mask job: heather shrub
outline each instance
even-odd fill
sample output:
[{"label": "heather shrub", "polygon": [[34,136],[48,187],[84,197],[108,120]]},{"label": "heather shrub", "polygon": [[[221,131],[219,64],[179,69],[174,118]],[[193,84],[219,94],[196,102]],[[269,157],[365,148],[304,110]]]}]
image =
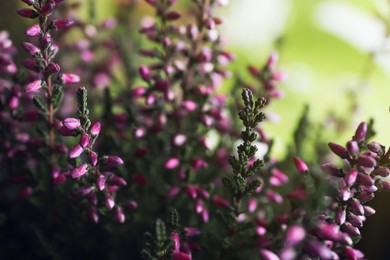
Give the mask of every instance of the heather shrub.
[{"label": "heather shrub", "polygon": [[[361,230],[367,217],[376,213],[368,204],[377,192],[390,190],[389,174],[390,150],[374,140],[374,121],[360,123],[351,138],[343,145],[317,138],[309,138],[309,132],[317,127],[308,117],[308,107],[302,114],[286,156],[276,157],[273,152],[274,139],[269,137],[263,126],[272,120],[270,104],[284,96],[280,84],[287,76],[278,66],[278,52],[271,52],[263,64],[249,65],[244,70],[250,76],[244,79],[227,68],[236,57],[225,49],[225,40],[217,29],[222,22],[214,10],[229,4],[223,0],[187,0],[185,7],[178,7],[175,0],[145,0],[155,15],[136,22],[135,2],[125,3],[115,18],[109,18],[100,24],[84,21],[74,12],[80,5],[62,0],[21,0],[26,5],[17,12],[21,18],[30,19],[21,48],[14,47],[7,31],[0,31],[0,163],[0,237],[5,259],[275,259],[364,259],[364,253],[355,247],[362,237]],[[225,84],[227,77],[235,84],[229,90]],[[309,142],[313,155],[308,155],[304,148]],[[135,33],[127,27],[141,24]],[[127,13],[134,14],[130,20]]]}]

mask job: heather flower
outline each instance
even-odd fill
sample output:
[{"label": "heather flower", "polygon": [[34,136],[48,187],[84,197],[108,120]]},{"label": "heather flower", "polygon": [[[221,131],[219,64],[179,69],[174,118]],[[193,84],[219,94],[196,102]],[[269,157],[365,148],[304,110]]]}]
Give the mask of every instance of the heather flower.
[{"label": "heather flower", "polygon": [[35,10],[27,8],[23,8],[25,9],[21,9],[16,12],[21,16],[26,18],[30,18],[33,19],[38,17],[39,15]]},{"label": "heather flower", "polygon": [[280,259],[276,254],[269,250],[265,249],[260,249],[260,251],[259,251],[261,259],[268,260],[280,260]]},{"label": "heather flower", "polygon": [[306,235],[306,233],[303,227],[299,225],[294,225],[290,227],[289,228],[286,233],[284,241],[285,244],[289,246],[295,246],[302,242]]},{"label": "heather flower", "polygon": [[360,142],[364,141],[367,133],[367,124],[363,122],[361,123],[360,123],[357,129],[353,138],[355,141]]},{"label": "heather flower", "polygon": [[106,199],[105,200],[105,205],[108,210],[110,210],[115,206],[115,202],[113,197],[111,196],[113,195],[107,195]]},{"label": "heather flower", "polygon": [[339,156],[340,158],[344,159],[348,158],[348,150],[340,145],[331,142],[329,143],[328,144],[329,148],[333,151],[332,152]]},{"label": "heather flower", "polygon": [[119,223],[124,223],[125,221],[125,215],[122,208],[121,207],[117,207],[116,210],[116,218]]}]

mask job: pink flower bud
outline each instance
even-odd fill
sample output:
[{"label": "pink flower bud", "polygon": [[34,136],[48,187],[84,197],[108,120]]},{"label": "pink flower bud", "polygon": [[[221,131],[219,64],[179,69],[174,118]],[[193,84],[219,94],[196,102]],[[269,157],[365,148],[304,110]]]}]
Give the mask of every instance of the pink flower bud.
[{"label": "pink flower bud", "polygon": [[357,153],[359,150],[359,146],[357,142],[353,140],[348,142],[347,143],[347,148],[350,154],[352,154],[352,155]]},{"label": "pink flower bud", "polygon": [[192,111],[193,111],[197,108],[197,104],[194,101],[190,100],[186,100],[182,102],[182,105],[183,109],[184,109],[191,112]]},{"label": "pink flower bud", "polygon": [[296,250],[292,247],[285,247],[280,250],[279,254],[278,254],[281,260],[293,260],[297,259],[297,254]]},{"label": "pink flower bud", "polygon": [[277,72],[273,72],[272,75],[272,79],[276,81],[284,81],[288,78],[287,73],[283,72],[279,72],[281,71]]},{"label": "pink flower bud", "polygon": [[98,175],[100,176],[98,177],[96,182],[96,186],[99,191],[103,191],[105,189],[106,181],[106,177],[102,175]]},{"label": "pink flower bud", "polygon": [[98,161],[98,157],[97,153],[93,152],[92,151],[89,155],[89,160],[91,165],[95,167],[97,165]]},{"label": "pink flower bud", "polygon": [[273,52],[268,59],[267,64],[268,67],[272,69],[276,67],[276,64],[278,60],[279,56],[277,52]]},{"label": "pink flower bud", "polygon": [[30,187],[25,187],[19,192],[17,197],[20,199],[25,199],[29,197],[33,192],[33,189]]},{"label": "pink flower bud", "polygon": [[197,198],[197,194],[196,187],[192,185],[187,185],[186,190],[187,195],[192,199],[196,199]]},{"label": "pink flower bud", "polygon": [[346,211],[344,209],[340,208],[339,208],[336,210],[335,219],[336,224],[341,225],[345,223],[346,219]]},{"label": "pink flower bud", "polygon": [[80,145],[76,145],[76,146],[72,148],[69,152],[69,157],[70,159],[77,158],[82,154],[84,150]]},{"label": "pink flower bud", "polygon": [[351,236],[353,237],[357,237],[361,236],[361,234],[358,228],[353,226],[351,223],[347,222],[342,226],[343,230]]},{"label": "pink flower bud", "polygon": [[80,82],[80,77],[77,75],[76,74],[64,73],[61,77],[62,83],[67,84],[77,83]]},{"label": "pink flower bud", "polygon": [[145,96],[143,95],[147,92],[146,91],[145,87],[137,87],[133,89],[132,89],[130,93],[130,96],[134,98],[140,97]]},{"label": "pink flower bud", "polygon": [[167,169],[173,169],[178,167],[180,163],[179,159],[175,157],[168,159],[165,163],[164,167]]},{"label": "pink flower bud", "polygon": [[355,227],[359,228],[363,226],[363,222],[361,218],[360,220],[360,217],[352,213],[349,213],[349,215],[347,217],[348,222],[352,224]]},{"label": "pink flower bud", "polygon": [[173,144],[173,145],[177,146],[181,146],[186,142],[187,138],[185,135],[181,134],[176,134],[173,138],[172,142]]},{"label": "pink flower bud", "polygon": [[285,242],[286,245],[293,246],[297,245],[302,242],[306,235],[305,229],[302,226],[298,225],[293,225],[287,230],[284,242]]},{"label": "pink flower bud", "polygon": [[306,164],[303,160],[298,157],[295,157],[294,160],[295,165],[297,170],[298,170],[298,172],[302,173],[306,173],[308,170],[308,168]]},{"label": "pink flower bud", "polygon": [[60,20],[54,20],[53,23],[53,28],[56,30],[64,29],[68,28],[74,24],[74,21],[72,20],[62,19],[58,19]]},{"label": "pink flower bud", "polygon": [[339,226],[336,224],[321,223],[318,228],[317,233],[320,238],[327,240],[336,241],[338,238],[340,233]]},{"label": "pink flower bud", "polygon": [[88,166],[87,164],[83,164],[75,168],[71,171],[71,176],[74,178],[79,178],[86,174],[88,171]]},{"label": "pink flower bud", "polygon": [[348,260],[353,260],[362,259],[364,258],[364,254],[360,251],[356,249],[350,247],[346,247],[344,250],[344,255],[347,259]]},{"label": "pink flower bud", "polygon": [[332,176],[337,177],[342,177],[342,174],[340,173],[340,169],[333,165],[334,164],[328,163],[326,163],[321,166],[322,170],[326,171],[326,172]]},{"label": "pink flower bud", "polygon": [[144,65],[143,65],[139,67],[139,73],[142,79],[146,81],[148,81],[151,77],[150,71],[148,67]]},{"label": "pink flower bud", "polygon": [[357,215],[364,215],[364,209],[362,205],[359,200],[355,199],[353,199],[351,203],[352,212],[356,214]]},{"label": "pink flower bud", "polygon": [[59,185],[63,183],[67,180],[67,176],[64,174],[60,174],[54,178],[53,179],[53,184],[55,185]]},{"label": "pink flower bud", "polygon": [[202,213],[201,211],[201,216],[203,223],[208,223],[209,219],[209,213],[207,209],[203,209]]},{"label": "pink flower bud", "polygon": [[382,152],[382,146],[377,142],[371,142],[367,144],[367,148],[372,152],[377,153],[377,154]]},{"label": "pink flower bud", "polygon": [[34,4],[35,2],[35,0],[20,0],[30,6]]},{"label": "pink flower bud", "polygon": [[126,186],[127,184],[126,180],[121,177],[119,177],[114,175],[110,177],[110,184],[120,186]]},{"label": "pink flower bud", "polygon": [[108,194],[105,201],[105,207],[109,210],[110,210],[115,206],[115,202],[113,197],[111,196],[113,195]]},{"label": "pink flower bud", "polygon": [[52,14],[55,4],[55,2],[51,1],[46,1],[42,8],[41,9],[40,13],[42,14],[40,15],[46,16],[50,16]]},{"label": "pink flower bud", "polygon": [[363,173],[358,173],[357,180],[361,185],[368,186],[368,187],[374,185],[374,181],[371,176],[368,175]]},{"label": "pink flower bud", "polygon": [[180,18],[181,16],[181,14],[179,12],[175,11],[172,11],[168,12],[166,15],[165,13],[165,18],[168,20],[176,20]]},{"label": "pink flower bud", "polygon": [[172,256],[172,260],[190,260],[192,259],[191,256],[185,253],[181,252],[173,252],[171,256]]},{"label": "pink flower bud", "polygon": [[33,19],[38,17],[39,15],[35,10],[27,8],[22,9],[18,10],[17,9],[17,14],[18,14],[23,17],[28,18],[29,18]]},{"label": "pink flower bud", "polygon": [[75,192],[77,196],[83,197],[86,196],[91,193],[94,189],[92,185],[86,185],[82,187],[81,187]]},{"label": "pink flower bud", "polygon": [[191,168],[196,171],[201,169],[202,168],[206,168],[208,167],[208,163],[205,161],[199,158],[193,158],[191,161]]},{"label": "pink flower bud", "polygon": [[248,200],[248,212],[251,213],[255,212],[255,211],[257,207],[257,200],[253,198],[252,198]]},{"label": "pink flower bud", "polygon": [[24,33],[28,36],[33,37],[37,36],[41,33],[41,29],[40,29],[39,25],[35,24],[36,25],[33,25],[27,28],[26,32]]},{"label": "pink flower bud", "polygon": [[373,199],[374,197],[374,196],[373,192],[363,191],[358,193],[357,198],[358,199],[362,202],[360,203],[365,203]]},{"label": "pink flower bud", "polygon": [[123,164],[124,163],[122,159],[118,156],[105,156],[103,159],[103,160],[107,167],[115,167]]},{"label": "pink flower bud", "polygon": [[380,189],[381,191],[390,192],[390,182],[382,180],[380,181],[379,182]]},{"label": "pink flower bud", "polygon": [[378,168],[374,170],[371,174],[376,176],[387,177],[389,176],[390,172],[389,168],[383,166],[379,166]]},{"label": "pink flower bud", "polygon": [[350,199],[353,195],[351,191],[350,192],[349,188],[345,188],[339,191],[339,196],[340,200],[345,202],[346,201]]},{"label": "pink flower bud", "polygon": [[280,204],[283,202],[283,198],[280,194],[276,192],[271,190],[267,190],[266,195],[267,199],[275,203]]},{"label": "pink flower bud", "polygon": [[333,153],[340,157],[340,158],[345,159],[349,157],[348,150],[342,146],[334,143],[333,142],[329,142],[328,145],[330,149],[331,149]]},{"label": "pink flower bud", "polygon": [[363,123],[360,123],[356,131],[353,139],[358,142],[360,142],[364,141],[367,133],[367,124],[365,122],[361,122]]},{"label": "pink flower bud", "polygon": [[46,69],[47,69],[47,72],[52,73],[58,73],[60,70],[60,66],[57,64],[52,62],[50,63],[49,64]]},{"label": "pink flower bud", "polygon": [[197,236],[201,234],[201,232],[198,228],[194,227],[185,227],[184,230],[186,236],[189,237]]},{"label": "pink flower bud", "polygon": [[41,80],[35,80],[31,82],[26,85],[25,92],[27,94],[31,93],[35,93],[37,91],[42,87],[42,83]]},{"label": "pink flower bud", "polygon": [[333,253],[329,248],[319,241],[318,240],[310,239],[305,245],[305,250],[311,255],[315,255],[315,256],[320,258],[321,259],[334,259],[333,257]]},{"label": "pink flower bud", "polygon": [[125,215],[122,208],[121,207],[117,207],[116,210],[116,218],[119,223],[124,223],[125,221]]},{"label": "pink flower bud", "polygon": [[222,197],[218,196],[214,196],[212,199],[212,201],[215,205],[224,207],[228,208],[230,207],[230,203],[229,200],[226,199]]},{"label": "pink flower bud", "polygon": [[376,163],[376,160],[370,156],[364,155],[362,155],[357,158],[357,163],[361,166],[369,168],[375,167]]},{"label": "pink flower bud", "polygon": [[353,183],[354,185],[357,179],[358,173],[356,170],[353,169],[351,170],[350,171],[346,173],[345,178],[345,182],[349,187],[353,185]]},{"label": "pink flower bud", "polygon": [[80,120],[75,118],[67,118],[63,120],[63,123],[64,127],[68,129],[69,130],[74,130],[80,127]]},{"label": "pink flower bud", "polygon": [[98,223],[99,221],[99,216],[97,211],[95,207],[92,207],[88,209],[88,214],[91,219],[94,223]]},{"label": "pink flower bud", "polygon": [[375,214],[376,211],[371,207],[369,206],[363,206],[364,212],[364,216],[370,216],[374,214]]},{"label": "pink flower bud", "polygon": [[27,59],[22,62],[22,63],[24,67],[30,70],[37,72],[39,71],[39,69],[35,60],[33,59]]},{"label": "pink flower bud", "polygon": [[90,138],[88,134],[83,134],[80,139],[79,143],[82,148],[85,148],[89,146],[90,144]]},{"label": "pink flower bud", "polygon": [[265,249],[260,249],[259,253],[261,258],[261,259],[266,260],[280,260],[280,259],[276,254],[269,250]]},{"label": "pink flower bud", "polygon": [[32,44],[28,42],[23,42],[22,45],[23,48],[29,55],[34,57],[35,56],[41,53],[39,48]]},{"label": "pink flower bud", "polygon": [[100,132],[101,128],[101,126],[100,122],[96,122],[91,126],[90,130],[89,130],[92,136],[98,136]]}]

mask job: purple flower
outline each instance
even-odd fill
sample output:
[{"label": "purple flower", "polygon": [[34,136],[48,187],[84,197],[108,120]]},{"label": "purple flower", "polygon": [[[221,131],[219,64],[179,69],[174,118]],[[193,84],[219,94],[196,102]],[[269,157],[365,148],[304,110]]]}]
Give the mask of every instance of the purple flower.
[{"label": "purple flower", "polygon": [[102,175],[100,175],[97,179],[96,184],[97,188],[99,191],[103,191],[105,188],[106,181],[106,177]]},{"label": "purple flower", "polygon": [[175,11],[171,11],[169,12],[165,15],[165,18],[168,20],[176,20],[180,18],[181,16],[181,14],[179,12]]},{"label": "purple flower", "polygon": [[60,70],[60,66],[57,64],[52,62],[46,67],[48,68],[46,68],[49,73],[58,73]]},{"label": "purple flower", "polygon": [[80,139],[79,143],[82,148],[85,148],[89,146],[90,144],[90,138],[88,134],[82,134],[81,138]]},{"label": "purple flower", "polygon": [[92,151],[93,152],[90,152],[89,156],[90,164],[95,167],[97,165],[98,161],[98,157],[97,153],[96,153]]},{"label": "purple flower", "polygon": [[109,194],[108,194],[105,201],[105,205],[108,210],[110,210],[115,206],[115,202],[113,196]]},{"label": "purple flower", "polygon": [[121,177],[119,177],[114,175],[110,177],[110,184],[116,185],[119,186],[126,186],[127,184],[126,180]]},{"label": "purple flower", "polygon": [[30,93],[34,93],[39,90],[42,86],[42,81],[40,80],[35,80],[27,84],[25,89],[25,93],[29,94]]},{"label": "purple flower", "polygon": [[71,176],[74,178],[79,178],[86,174],[88,171],[88,166],[87,164],[83,164],[75,168],[71,171]]},{"label": "purple flower", "polygon": [[149,68],[147,66],[143,65],[139,67],[139,72],[141,76],[142,79],[146,81],[148,81],[150,78],[151,77]]}]

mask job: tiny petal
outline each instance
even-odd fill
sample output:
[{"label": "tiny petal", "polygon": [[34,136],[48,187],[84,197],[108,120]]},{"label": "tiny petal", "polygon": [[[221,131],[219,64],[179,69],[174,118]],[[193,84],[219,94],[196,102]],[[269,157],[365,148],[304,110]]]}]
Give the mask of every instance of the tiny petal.
[{"label": "tiny petal", "polygon": [[97,188],[99,191],[103,191],[105,189],[106,181],[106,177],[102,175],[100,175],[97,179],[96,184]]},{"label": "tiny petal", "polygon": [[148,67],[144,65],[143,65],[141,66],[140,66],[138,70],[139,70],[139,73],[142,79],[146,81],[148,81],[149,80],[151,76],[150,71]]},{"label": "tiny petal", "polygon": [[376,160],[370,156],[364,155],[362,155],[357,158],[357,163],[361,166],[365,167],[370,168],[374,167],[376,164]]},{"label": "tiny petal", "polygon": [[47,67],[47,71],[50,73],[58,73],[60,70],[60,66],[58,64],[51,62]]},{"label": "tiny petal", "polygon": [[180,250],[180,241],[178,233],[174,232],[171,234],[171,238],[173,241],[173,247],[174,245],[173,251],[175,252],[179,252]]}]

